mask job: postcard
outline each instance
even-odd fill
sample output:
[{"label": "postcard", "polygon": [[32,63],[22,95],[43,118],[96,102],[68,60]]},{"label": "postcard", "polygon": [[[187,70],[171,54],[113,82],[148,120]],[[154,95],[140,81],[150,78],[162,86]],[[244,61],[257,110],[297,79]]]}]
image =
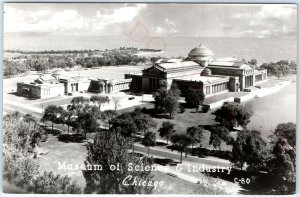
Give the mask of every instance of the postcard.
[{"label": "postcard", "polygon": [[244,4],[224,3],[220,4],[188,3],[108,3],[8,2],[4,4],[3,63],[3,193],[34,194],[138,194],[255,195],[275,195],[296,194],[296,122],[297,24],[297,4]]}]

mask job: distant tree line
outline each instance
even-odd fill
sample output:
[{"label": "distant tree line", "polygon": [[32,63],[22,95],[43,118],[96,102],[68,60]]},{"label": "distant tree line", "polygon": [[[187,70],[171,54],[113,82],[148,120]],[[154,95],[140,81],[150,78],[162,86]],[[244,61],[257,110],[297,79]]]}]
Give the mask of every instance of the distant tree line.
[{"label": "distant tree line", "polygon": [[120,47],[119,49],[115,49],[111,50],[108,49],[104,50],[95,49],[93,50],[89,49],[81,50],[52,50],[34,51],[14,50],[4,50],[4,52],[12,53],[29,54],[62,54],[79,53],[83,53],[100,52],[110,51],[123,50],[130,50],[135,52],[139,51],[150,52],[159,52],[162,50],[160,49],[150,49],[146,48],[128,47]]},{"label": "distant tree line", "polygon": [[105,66],[124,65],[135,65],[139,63],[145,63],[147,60],[147,58],[140,56],[134,55],[117,51],[115,52],[103,53],[101,56],[97,57],[90,57],[80,58],[76,60],[77,65],[82,65],[80,66],[88,68]]},{"label": "distant tree line", "polygon": [[60,68],[65,69],[72,68],[75,66],[80,66],[85,68],[100,67],[104,66],[127,65],[135,65],[140,63],[144,63],[148,60],[146,57],[135,55],[127,51],[115,50],[117,51],[110,51],[104,52],[96,56],[93,56],[93,53],[89,53],[86,57],[82,54],[55,55],[43,54],[44,53],[27,55],[17,57],[12,60],[4,60],[4,76],[8,76],[20,74],[25,73],[28,71],[39,71],[44,72],[49,69]]},{"label": "distant tree line", "polygon": [[267,69],[269,75],[273,75],[279,78],[282,77],[284,77],[288,75],[292,72],[296,72],[297,68],[297,66],[296,61],[280,60],[282,61],[275,62],[265,63],[260,66],[260,68]]}]

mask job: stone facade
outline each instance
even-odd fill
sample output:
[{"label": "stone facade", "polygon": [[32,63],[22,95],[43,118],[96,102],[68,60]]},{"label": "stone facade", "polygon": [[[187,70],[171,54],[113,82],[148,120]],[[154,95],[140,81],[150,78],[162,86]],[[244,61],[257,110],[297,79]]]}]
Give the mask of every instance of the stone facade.
[{"label": "stone facade", "polygon": [[[145,93],[146,92],[153,92],[158,89],[161,80],[166,80],[170,86],[175,81],[183,91],[196,87],[207,95],[212,95],[228,91],[237,92],[245,90],[250,87],[254,86],[267,80],[267,70],[258,70],[235,58],[214,59],[212,51],[202,45],[198,47],[192,49],[188,56],[185,60],[179,59],[160,60],[153,65],[153,66],[142,71],[142,74],[128,74],[124,76],[127,78],[132,78],[131,90]],[[210,78],[203,78],[208,77]],[[209,81],[202,81],[207,80]]]},{"label": "stone facade", "polygon": [[64,88],[63,84],[58,83],[54,84],[44,84],[30,83],[26,83],[20,82],[22,83],[17,83],[17,94],[18,94],[25,97],[32,98],[40,99],[45,98],[56,96],[60,96],[64,95]]},{"label": "stone facade", "polygon": [[69,94],[75,92],[87,92],[90,86],[91,82],[91,80],[86,78],[78,77],[76,77],[66,78],[63,77],[59,79],[60,83],[62,83],[64,86],[64,92],[65,94]]},{"label": "stone facade", "polygon": [[127,90],[129,89],[132,79],[121,79],[117,80],[99,79],[93,79],[92,81],[91,79],[91,84],[89,88],[89,91],[99,93],[101,94],[117,92]]},{"label": "stone facade", "polygon": [[187,91],[191,90],[194,91],[199,92],[197,91],[202,92],[208,97],[218,94],[222,93],[227,92],[229,91],[228,86],[229,82],[229,78],[227,77],[203,76],[199,76],[198,79],[194,80],[174,79],[172,83],[172,87],[176,85],[181,92],[181,96],[185,96]]}]

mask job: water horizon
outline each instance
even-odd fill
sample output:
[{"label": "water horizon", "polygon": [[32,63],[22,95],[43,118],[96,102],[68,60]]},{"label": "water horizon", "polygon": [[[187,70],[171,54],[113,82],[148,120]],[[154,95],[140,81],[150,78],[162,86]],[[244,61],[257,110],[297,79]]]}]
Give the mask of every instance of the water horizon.
[{"label": "water horizon", "polygon": [[121,47],[131,47],[155,49],[159,49],[163,50],[163,54],[158,54],[165,57],[186,57],[191,49],[202,43],[213,51],[216,58],[231,57],[248,60],[253,59],[257,59],[259,63],[272,62],[282,60],[296,60],[297,56],[297,38],[292,37],[284,38],[259,38],[247,37],[243,38],[223,37],[186,37],[182,36],[176,37],[135,37],[126,35],[120,36],[53,36],[4,36],[4,50],[42,51],[59,50],[107,50],[117,49]]}]

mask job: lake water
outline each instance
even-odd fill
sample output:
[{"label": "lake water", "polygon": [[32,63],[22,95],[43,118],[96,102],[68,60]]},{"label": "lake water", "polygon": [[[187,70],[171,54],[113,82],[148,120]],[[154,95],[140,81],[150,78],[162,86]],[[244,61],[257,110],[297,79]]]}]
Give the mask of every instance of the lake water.
[{"label": "lake water", "polygon": [[99,49],[101,50],[118,48],[123,46],[128,47],[163,49],[165,53],[161,56],[172,57],[176,57],[181,56],[186,57],[191,49],[197,46],[201,43],[207,46],[213,51],[216,58],[228,57],[232,57],[234,56],[241,59],[244,58],[248,60],[252,58],[258,59],[259,63],[275,61],[284,59],[287,60],[296,60],[297,48],[297,39],[296,38],[223,38],[201,37],[150,37],[140,35],[135,37],[126,35],[122,36],[107,36],[103,37],[97,36],[10,36],[4,35],[4,49],[15,49],[35,51],[42,50],[66,50]]},{"label": "lake water", "polygon": [[251,121],[248,126],[249,129],[255,129],[264,130],[263,134],[265,135],[271,134],[270,130],[274,130],[279,123],[292,122],[296,123],[297,102],[296,95],[296,82],[292,82],[292,83],[288,85],[280,91],[276,93],[260,98],[255,98],[252,100],[245,103],[246,107],[247,107],[254,112],[253,116],[251,117]]}]

